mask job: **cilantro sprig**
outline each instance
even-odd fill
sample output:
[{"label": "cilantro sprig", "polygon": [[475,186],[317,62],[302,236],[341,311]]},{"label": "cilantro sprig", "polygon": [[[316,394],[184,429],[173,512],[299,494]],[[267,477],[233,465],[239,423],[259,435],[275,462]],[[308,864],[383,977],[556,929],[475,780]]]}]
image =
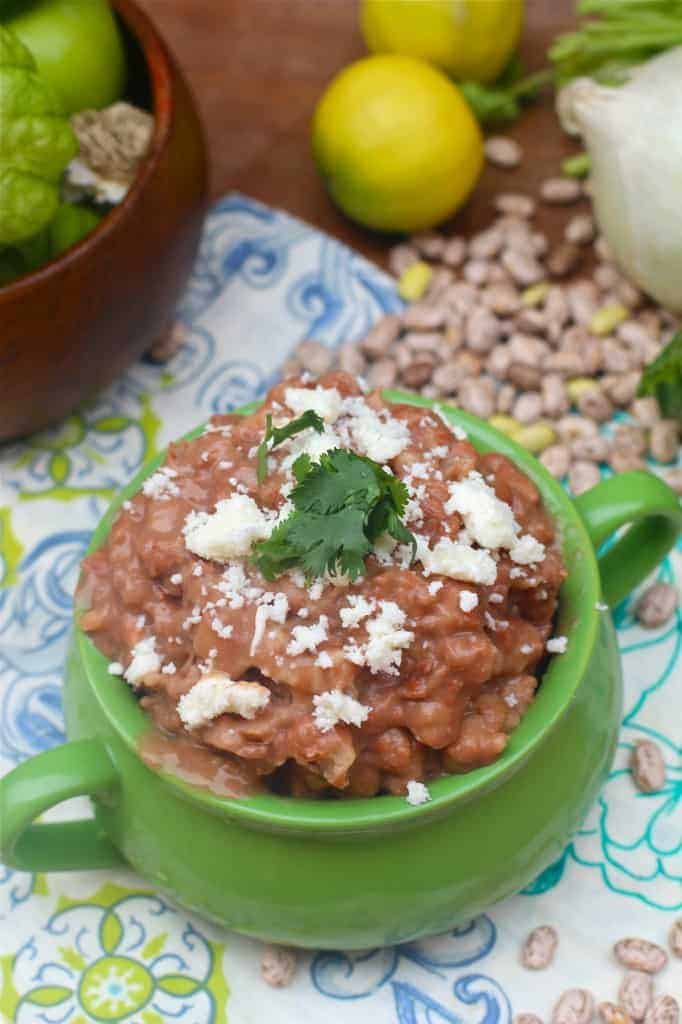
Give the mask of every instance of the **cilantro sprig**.
[{"label": "cilantro sprig", "polygon": [[654,361],[644,371],[638,391],[639,396],[652,395],[657,398],[664,417],[677,418],[682,424],[682,331],[678,331]]},{"label": "cilantro sprig", "polygon": [[300,455],[292,467],[298,483],[291,493],[290,499],[294,507],[288,518],[278,525],[268,539],[255,546],[253,560],[265,578],[272,580],[290,568],[300,567],[309,581],[326,573],[344,573],[354,580],[364,572],[364,561],[380,535],[387,531],[397,541],[412,546],[413,556],[416,549],[416,539],[401,521],[409,497],[405,485],[372,460],[343,449],[334,449],[321,455],[319,463],[313,464],[307,454]]},{"label": "cilantro sprig", "polygon": [[301,416],[280,427],[272,427],[272,417],[269,413],[266,418],[266,429],[264,438],[257,450],[257,477],[259,483],[263,483],[267,475],[267,452],[284,441],[308,428],[312,428],[319,433],[324,432],[324,422],[320,416],[312,410],[306,410]]}]

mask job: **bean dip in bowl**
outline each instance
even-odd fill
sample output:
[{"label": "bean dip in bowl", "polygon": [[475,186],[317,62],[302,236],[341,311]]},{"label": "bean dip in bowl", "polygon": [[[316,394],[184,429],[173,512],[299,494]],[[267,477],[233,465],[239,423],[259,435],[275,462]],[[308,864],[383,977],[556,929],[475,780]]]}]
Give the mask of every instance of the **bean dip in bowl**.
[{"label": "bean dip in bowl", "polygon": [[[337,373],[316,381],[291,379],[273,389],[262,406],[215,418],[144,468],[118,498],[96,531],[81,577],[64,697],[69,743],[28,761],[0,782],[0,801],[12,808],[0,837],[5,862],[34,870],[101,867],[125,860],[174,899],[236,930],[278,942],[317,947],[360,948],[403,941],[453,926],[526,885],[561,853],[608,773],[619,721],[621,685],[617,648],[608,609],[645,576],[676,540],[682,516],[676,496],[660,481],[640,472],[619,475],[573,502],[534,458],[477,418],[413,395],[363,393],[351,378]],[[92,795],[96,819],[69,824],[79,842],[31,821],[46,808],[79,792]],[[593,548],[626,524],[630,527],[598,562]]]},{"label": "bean dip in bowl", "polygon": [[[295,797],[374,797],[384,792],[428,799],[424,783],[448,773],[463,773],[495,762],[532,703],[538,680],[535,672],[553,646],[563,653],[566,637],[551,637],[559,590],[566,574],[554,524],[534,484],[503,454],[478,454],[461,429],[456,432],[434,412],[407,405],[388,405],[378,393],[365,397],[350,376],[335,372],[314,385],[291,379],[277,386],[251,416],[216,416],[202,436],[172,446],[164,464],[120,511],[105,545],[86,559],[76,603],[84,609],[79,625],[110,660],[108,686],[130,685],[159,731],[144,752],[146,760],[172,757],[174,736],[223,756],[238,784],[235,796],[266,790]],[[333,564],[318,576],[306,575],[308,562],[342,530],[347,544],[340,557],[350,557],[361,509],[314,516],[293,510],[296,459],[306,452],[313,470],[323,451],[355,456],[319,467],[300,487],[337,488],[342,500],[353,487],[363,488],[368,458],[387,480],[404,483],[406,543],[382,531],[353,578]],[[305,517],[302,530],[320,530],[319,544],[265,578],[268,566],[258,555],[278,524]],[[283,426],[310,409],[322,415],[323,430],[307,427],[271,450],[268,471],[258,480],[257,452],[269,417]]]}]

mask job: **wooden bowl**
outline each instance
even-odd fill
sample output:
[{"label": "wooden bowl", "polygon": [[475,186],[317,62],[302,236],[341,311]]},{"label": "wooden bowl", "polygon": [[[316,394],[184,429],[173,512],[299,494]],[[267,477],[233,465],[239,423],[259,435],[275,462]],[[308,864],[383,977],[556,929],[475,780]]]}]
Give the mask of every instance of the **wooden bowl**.
[{"label": "wooden bowl", "polygon": [[0,289],[0,441],[27,434],[63,417],[79,402],[94,395],[163,335],[173,321],[174,308],[190,273],[196,255],[207,198],[207,174],[205,142],[195,104],[183,76],[150,20],[133,0],[113,0],[126,42],[129,72],[127,98],[154,112],[155,126],[150,152],[126,198],[82,242],[36,271]]}]

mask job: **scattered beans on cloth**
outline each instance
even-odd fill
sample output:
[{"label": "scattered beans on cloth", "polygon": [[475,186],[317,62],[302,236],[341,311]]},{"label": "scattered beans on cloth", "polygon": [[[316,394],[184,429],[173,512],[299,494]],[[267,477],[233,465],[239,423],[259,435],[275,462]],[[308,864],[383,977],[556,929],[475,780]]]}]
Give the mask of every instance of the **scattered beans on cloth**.
[{"label": "scattered beans on cloth", "polygon": [[264,948],[261,961],[261,974],[265,982],[272,987],[280,988],[288,986],[291,982],[296,971],[297,963],[297,956],[295,950],[285,947],[269,945]]},{"label": "scattered beans on cloth", "polygon": [[550,965],[554,958],[558,943],[558,934],[552,926],[545,925],[537,927],[530,932],[523,946],[521,956],[521,962],[524,967],[535,970],[544,969]]}]

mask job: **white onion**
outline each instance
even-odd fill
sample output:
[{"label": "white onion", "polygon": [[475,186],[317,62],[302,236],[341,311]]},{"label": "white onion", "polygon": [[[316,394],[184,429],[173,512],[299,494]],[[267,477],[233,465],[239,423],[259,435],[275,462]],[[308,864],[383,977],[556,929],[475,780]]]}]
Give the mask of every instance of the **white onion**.
[{"label": "white onion", "polygon": [[601,86],[590,80],[578,79],[561,91],[558,102],[559,114],[567,130],[577,129],[582,136],[591,160],[591,185],[597,223],[616,261],[627,276],[664,306],[676,312],[682,312],[682,47],[676,47],[634,69],[626,83],[616,87]]}]

